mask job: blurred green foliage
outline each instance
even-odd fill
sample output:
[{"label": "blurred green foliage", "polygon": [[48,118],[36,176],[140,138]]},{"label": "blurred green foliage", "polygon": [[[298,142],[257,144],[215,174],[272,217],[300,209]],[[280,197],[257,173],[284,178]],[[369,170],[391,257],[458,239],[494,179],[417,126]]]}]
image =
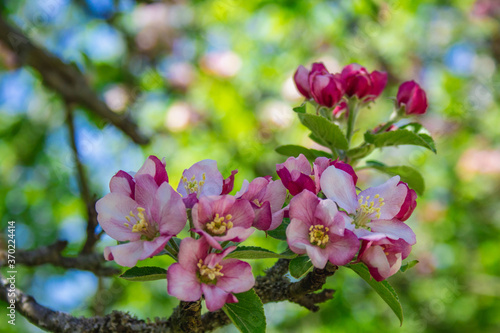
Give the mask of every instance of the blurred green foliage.
[{"label": "blurred green foliage", "polygon": [[[273,150],[279,145],[298,144],[317,149],[291,109],[302,101],[290,80],[297,65],[321,61],[333,72],[354,61],[372,70],[386,70],[389,74],[389,86],[372,108],[359,116],[362,128],[353,138],[360,143],[363,132],[388,119],[398,84],[415,78],[428,92],[430,110],[421,120],[436,140],[438,155],[417,147],[386,148],[375,158],[390,165],[410,165],[420,170],[426,179],[426,193],[419,197],[417,209],[409,223],[416,232],[418,242],[408,260],[419,259],[418,266],[388,279],[400,296],[406,316],[402,328],[385,303],[355,273],[343,268],[330,279],[326,287],[336,289],[335,299],[322,305],[320,312],[312,313],[294,304],[266,304],[269,332],[500,332],[500,212],[498,205],[500,186],[500,97],[498,92],[500,51],[499,14],[492,1],[452,0],[400,1],[364,0],[346,1],[258,1],[222,0],[144,4],[131,1],[7,1],[1,3],[2,15],[18,25],[34,41],[81,69],[99,95],[117,112],[130,114],[152,141],[148,146],[137,147],[123,134],[88,111],[78,109],[77,124],[79,153],[88,170],[92,191],[98,198],[106,194],[109,178],[120,169],[136,170],[150,153],[166,159],[170,180],[175,185],[183,170],[202,158],[216,159],[224,176],[237,167],[236,191],[244,180],[275,173],[275,164],[285,160]],[[85,207],[79,195],[62,103],[57,94],[43,86],[39,73],[29,68],[16,68],[14,55],[0,43],[0,192],[2,227],[10,220],[16,220],[18,248],[31,249],[65,238],[71,241],[66,254],[76,254],[85,239]],[[42,305],[84,316],[107,313],[114,309],[128,311],[142,318],[168,316],[177,301],[167,295],[165,280],[142,283],[118,279],[96,279],[90,275],[47,266],[32,268],[18,266],[18,287],[33,295]],[[274,239],[254,236],[246,243],[278,251],[284,246]],[[385,179],[383,175],[364,170],[359,172],[362,186]],[[19,316],[15,332],[39,331]],[[144,261],[143,265],[167,266],[172,260],[165,256]],[[275,260],[253,262],[254,274],[259,274]],[[12,330],[4,318],[0,322],[0,331]],[[104,236],[98,250],[113,242]]]}]

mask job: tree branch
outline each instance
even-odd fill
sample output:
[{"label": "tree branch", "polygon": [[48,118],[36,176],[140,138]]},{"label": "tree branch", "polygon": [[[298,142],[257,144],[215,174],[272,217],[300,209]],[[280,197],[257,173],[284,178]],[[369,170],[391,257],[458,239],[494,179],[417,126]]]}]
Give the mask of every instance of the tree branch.
[{"label": "tree branch", "polygon": [[[126,313],[115,311],[103,317],[99,316],[88,318],[81,317],[77,318],[67,314],[51,310],[40,305],[31,297],[17,290],[15,296],[16,306],[20,313],[36,326],[56,332],[156,332],[207,332],[230,323],[229,319],[222,310],[208,313],[200,317],[201,301],[193,302],[181,302],[168,320],[156,318],[152,322],[149,318],[147,321],[137,319]],[[330,289],[324,289],[318,293],[314,293],[322,288],[328,277],[334,274],[338,267],[328,264],[325,269],[315,269],[303,279],[297,282],[290,282],[286,276],[289,260],[281,259],[267,271],[266,275],[258,277],[254,289],[264,303],[284,301],[289,300],[314,311],[318,310],[317,304],[332,298],[334,291]],[[9,283],[3,276],[0,287],[0,298],[9,303]]]},{"label": "tree branch", "polygon": [[[120,270],[113,267],[108,267],[103,265],[105,261],[103,255],[95,253],[89,254],[81,254],[76,257],[67,257],[62,255],[61,253],[66,247],[68,243],[67,241],[60,241],[48,246],[44,246],[34,250],[16,250],[16,264],[22,264],[28,266],[36,266],[46,264],[51,264],[55,266],[66,268],[74,268],[76,269],[90,271],[99,276],[112,276],[120,273]],[[7,252],[3,249],[0,253],[0,264],[7,262]]]},{"label": "tree branch", "polygon": [[38,71],[42,77],[46,85],[60,94],[64,100],[79,104],[103,119],[110,122],[128,136],[135,142],[139,144],[146,144],[149,140],[138,131],[137,126],[132,120],[127,117],[119,115],[110,110],[108,106],[102,101],[98,97],[95,92],[91,89],[82,73],[75,67],[65,63],[55,56],[42,48],[35,45],[18,29],[8,23],[0,16],[0,40],[16,54],[19,65],[27,65],[32,67]]}]

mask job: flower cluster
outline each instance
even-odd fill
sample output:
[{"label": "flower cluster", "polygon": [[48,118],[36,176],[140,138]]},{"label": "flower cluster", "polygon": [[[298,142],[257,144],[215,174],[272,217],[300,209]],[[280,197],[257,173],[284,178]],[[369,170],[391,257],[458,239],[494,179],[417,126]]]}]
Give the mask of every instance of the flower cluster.
[{"label": "flower cluster", "polygon": [[[357,177],[351,166],[338,160],[334,161],[321,157],[317,158],[311,166],[303,154],[295,158],[291,157],[284,163],[277,166],[278,174],[282,177],[283,183],[294,197],[290,200],[289,209],[290,223],[286,231],[288,244],[292,251],[299,254],[307,254],[316,268],[324,268],[328,261],[335,265],[345,265],[351,262],[359,251],[356,261],[362,261],[367,265],[372,276],[378,281],[383,280],[397,272],[401,266],[401,261],[407,257],[416,241],[415,235],[409,226],[404,222],[409,218],[416,206],[416,193],[396,176],[381,185],[367,189],[357,193],[356,188]],[[326,199],[321,199],[315,194],[323,192]]]},{"label": "flower cluster", "polygon": [[[346,100],[356,98],[363,103],[367,103],[373,101],[381,95],[387,83],[387,74],[384,72],[374,71],[370,73],[363,67],[358,64],[351,64],[343,68],[340,73],[329,73],[325,66],[321,63],[313,63],[311,70],[306,69],[304,66],[299,66],[294,75],[294,82],[299,92],[308,100],[312,99],[320,106],[328,108],[333,108],[332,112],[333,118],[338,118],[343,114],[347,117],[349,112]],[[399,88],[397,96],[396,105],[397,112],[403,115],[424,114],[427,109],[427,99],[424,90],[414,81],[406,81]]]}]

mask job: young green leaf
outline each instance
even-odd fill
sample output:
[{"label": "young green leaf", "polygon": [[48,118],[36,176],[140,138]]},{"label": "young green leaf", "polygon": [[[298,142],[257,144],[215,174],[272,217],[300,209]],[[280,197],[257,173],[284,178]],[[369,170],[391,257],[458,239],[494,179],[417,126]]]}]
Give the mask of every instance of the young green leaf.
[{"label": "young green leaf", "polygon": [[297,256],[295,253],[285,253],[279,254],[263,248],[254,246],[239,246],[232,252],[227,255],[226,258],[249,259],[259,259],[276,258],[280,258],[291,259]]},{"label": "young green leaf", "polygon": [[424,179],[420,173],[415,169],[411,167],[407,166],[387,166],[380,162],[376,161],[366,161],[367,166],[385,173],[391,176],[399,175],[401,177],[401,181],[406,182],[410,188],[414,189],[419,195],[423,195],[425,188],[425,183]]},{"label": "young green leaf", "polygon": [[344,135],[340,129],[337,125],[329,121],[325,118],[317,115],[303,113],[299,113],[299,118],[302,124],[311,130],[315,137],[319,138],[323,142],[327,145],[328,148],[337,148],[346,150],[348,148],[348,144],[346,139]]},{"label": "young green leaf", "polygon": [[293,108],[293,111],[297,113],[306,113],[306,111],[307,103],[305,102],[300,105],[300,106]]},{"label": "young green leaf", "polygon": [[301,146],[295,145],[284,145],[276,148],[275,151],[280,154],[286,156],[292,156],[296,157],[300,154],[302,154],[309,160],[314,160],[318,157],[322,156],[331,158],[333,156],[327,152],[313,149],[309,149]]},{"label": "young green leaf", "polygon": [[417,260],[412,260],[401,266],[400,271],[403,272],[404,272],[413,267],[420,262]]},{"label": "young green leaf", "polygon": [[367,131],[364,136],[367,143],[373,144],[377,147],[395,146],[402,145],[412,145],[421,146],[426,148],[436,153],[435,143],[432,138],[428,135],[424,133],[416,133],[410,130],[404,129],[398,129],[398,130],[376,134],[374,134],[370,131]]},{"label": "young green leaf", "polygon": [[312,262],[311,262],[309,257],[307,256],[302,256],[291,260],[289,264],[289,269],[291,276],[297,279],[299,279],[306,275],[313,267]]},{"label": "young green leaf", "polygon": [[124,272],[120,277],[127,280],[132,281],[151,281],[155,280],[166,279],[166,275],[167,271],[165,269],[158,267],[152,267],[148,266],[138,267],[136,266]]},{"label": "young green leaf", "polygon": [[289,218],[284,218],[282,224],[275,229],[273,230],[267,231],[267,235],[268,235],[273,238],[281,240],[286,241],[286,230],[290,222]]},{"label": "young green leaf", "polygon": [[347,156],[352,159],[360,159],[364,157],[369,155],[374,149],[374,145],[370,144],[364,144],[360,146],[349,150],[346,153]]},{"label": "young green leaf", "polygon": [[223,306],[223,310],[233,323],[238,330],[243,333],[265,333],[266,329],[266,319],[262,302],[253,289],[246,292],[237,294],[234,294],[238,300],[238,303],[228,303]]},{"label": "young green leaf", "polygon": [[401,326],[403,322],[403,310],[397,294],[390,284],[386,280],[379,282],[372,278],[367,267],[362,263],[351,265],[346,266],[355,272],[369,284],[381,297],[389,306],[393,311],[400,321]]}]

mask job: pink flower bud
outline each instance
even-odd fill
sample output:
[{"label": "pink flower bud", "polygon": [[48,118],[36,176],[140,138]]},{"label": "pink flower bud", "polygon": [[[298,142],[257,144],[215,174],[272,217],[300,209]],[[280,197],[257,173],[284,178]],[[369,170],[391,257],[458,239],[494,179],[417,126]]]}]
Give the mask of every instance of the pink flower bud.
[{"label": "pink flower bud", "polygon": [[325,66],[321,63],[313,63],[311,71],[308,70],[302,65],[298,67],[294,75],[294,81],[298,90],[307,100],[312,98],[311,94],[309,78],[313,73],[317,73],[328,74],[328,71]]},{"label": "pink flower bud", "polygon": [[426,94],[424,90],[414,81],[407,81],[400,85],[397,95],[397,99],[396,104],[398,108],[405,106],[405,112],[407,115],[416,114],[424,114],[426,111],[428,106]]},{"label": "pink flower bud", "polygon": [[334,75],[329,73],[315,72],[311,72],[309,78],[309,82],[312,96],[317,103],[323,106],[330,108],[337,104],[341,99],[343,95],[343,90],[342,86],[341,81],[338,75]]},{"label": "pink flower bud", "polygon": [[347,118],[349,113],[347,103],[344,101],[342,101],[334,108],[332,112],[332,116],[337,119],[339,119],[343,114],[345,118]]},{"label": "pink flower bud", "polygon": [[350,97],[355,96],[366,101],[372,101],[380,95],[385,87],[387,82],[387,73],[375,71],[370,73],[363,67],[357,64],[351,64],[342,69],[341,78],[346,95]]},{"label": "pink flower bud", "polygon": [[404,201],[398,214],[393,218],[397,219],[401,221],[406,221],[411,215],[416,207],[417,203],[416,201],[417,197],[417,196],[416,192],[412,189],[410,189],[406,183],[400,181],[398,185],[403,184],[408,190]]}]

